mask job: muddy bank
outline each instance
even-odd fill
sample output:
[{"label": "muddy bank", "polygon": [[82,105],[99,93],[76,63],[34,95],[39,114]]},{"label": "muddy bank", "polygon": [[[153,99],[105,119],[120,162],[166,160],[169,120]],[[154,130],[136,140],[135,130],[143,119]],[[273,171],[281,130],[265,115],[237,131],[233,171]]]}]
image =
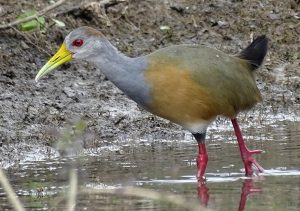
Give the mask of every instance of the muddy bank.
[{"label": "muddy bank", "polygon": [[[253,121],[259,124],[270,115],[286,114],[296,118],[300,111],[300,24],[300,5],[295,1],[272,2],[250,1],[186,1],[182,0],[170,1],[157,1],[153,0],[139,1],[130,0],[103,6],[98,3],[83,2],[83,6],[78,6],[78,1],[69,2],[47,15],[48,27],[41,31],[29,32],[23,35],[12,28],[0,31],[0,154],[0,160],[15,160],[22,159],[22,151],[27,151],[25,146],[52,146],[67,133],[72,133],[78,122],[83,119],[85,126],[78,139],[84,140],[82,146],[105,145],[125,138],[138,139],[148,138],[183,139],[186,132],[180,127],[152,115],[141,109],[108,81],[99,70],[89,64],[73,62],[64,66],[37,84],[34,80],[35,75],[39,69],[56,50],[67,33],[78,26],[87,25],[97,28],[121,51],[130,56],[142,55],[162,47],[182,43],[200,43],[209,45],[229,53],[236,54],[250,42],[251,37],[266,34],[270,39],[270,48],[264,67],[257,71],[257,82],[264,98],[264,102],[251,111],[243,118],[244,122]],[[24,10],[33,8],[39,10],[47,6],[44,2],[36,1],[29,3],[25,1],[1,1],[0,23],[11,21]],[[49,16],[54,16],[65,23],[66,27],[60,28],[53,25]]]}]

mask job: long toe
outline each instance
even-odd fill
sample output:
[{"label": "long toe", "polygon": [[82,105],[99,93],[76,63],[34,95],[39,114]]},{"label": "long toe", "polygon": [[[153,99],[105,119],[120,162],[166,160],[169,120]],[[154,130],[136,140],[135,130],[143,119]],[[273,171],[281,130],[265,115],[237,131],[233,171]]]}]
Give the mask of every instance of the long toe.
[{"label": "long toe", "polygon": [[262,173],[264,170],[262,166],[261,166],[254,158],[252,162],[253,164],[256,168],[257,168],[260,173]]},{"label": "long toe", "polygon": [[251,154],[259,154],[265,152],[262,150],[249,150],[248,152]]},{"label": "long toe", "polygon": [[262,166],[251,156],[255,154],[259,154],[265,151],[261,150],[249,150],[246,146],[242,152],[241,150],[242,157],[244,164],[245,168],[245,172],[246,176],[253,176],[253,173],[256,172],[262,173],[264,170]]},{"label": "long toe", "polygon": [[245,175],[247,176],[251,176],[249,177],[253,176],[254,170],[254,168],[258,170],[258,172],[262,173],[264,171],[263,167],[259,164],[258,163],[251,155],[244,160],[245,171]]}]

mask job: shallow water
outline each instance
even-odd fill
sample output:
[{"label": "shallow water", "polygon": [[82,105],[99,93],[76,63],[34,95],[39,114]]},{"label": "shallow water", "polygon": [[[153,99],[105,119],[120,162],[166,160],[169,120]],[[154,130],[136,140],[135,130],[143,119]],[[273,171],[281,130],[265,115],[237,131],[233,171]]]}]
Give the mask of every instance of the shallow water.
[{"label": "shallow water", "polygon": [[[195,177],[196,167],[195,158],[197,151],[197,144],[188,136],[181,140],[130,141],[121,147],[111,146],[112,152],[105,156],[99,156],[96,149],[86,150],[83,156],[65,158],[59,157],[42,161],[25,161],[16,168],[11,168],[5,171],[12,185],[23,204],[29,210],[46,210],[50,208],[56,208],[53,210],[64,210],[67,204],[64,195],[69,183],[69,173],[72,168],[77,168],[79,187],[100,190],[107,190],[130,186],[151,189],[163,194],[170,193],[181,196],[188,201],[196,201],[201,211],[200,203],[212,210],[300,210],[300,204],[300,122],[282,121],[277,121],[263,127],[257,128],[249,126],[244,132],[249,149],[261,149],[266,152],[256,156],[258,162],[265,168],[265,172],[252,178],[244,177],[243,168],[238,149],[232,130],[228,126],[228,129],[213,127],[208,134],[207,148],[209,155],[209,161],[206,173],[207,184],[198,185]],[[183,210],[183,208],[170,203],[157,201],[145,198],[103,193],[85,194],[78,192],[76,210]],[[0,188],[0,210],[10,210],[11,208],[2,188]]]}]

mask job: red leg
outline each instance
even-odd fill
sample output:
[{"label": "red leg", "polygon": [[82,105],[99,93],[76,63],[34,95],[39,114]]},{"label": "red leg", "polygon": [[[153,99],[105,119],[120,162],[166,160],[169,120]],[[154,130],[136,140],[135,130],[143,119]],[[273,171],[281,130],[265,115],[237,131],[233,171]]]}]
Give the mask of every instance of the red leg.
[{"label": "red leg", "polygon": [[258,154],[262,152],[262,150],[249,150],[246,146],[243,138],[239,127],[236,119],[235,118],[231,120],[233,125],[234,129],[236,135],[240,150],[240,153],[244,164],[245,170],[245,175],[247,176],[251,176],[253,175],[253,171],[252,166],[253,165],[257,168],[259,172],[263,172],[264,170],[257,162],[252,156],[252,154]]},{"label": "red leg", "polygon": [[198,143],[199,150],[198,153],[197,160],[196,158],[198,170],[197,175],[198,181],[205,181],[205,177],[204,176],[208,160],[208,155],[206,150],[205,143]]},{"label": "red leg", "polygon": [[205,138],[206,134],[205,132],[203,133],[199,133],[193,134],[198,143],[198,155],[196,159],[197,165],[197,172],[198,188],[197,186],[198,197],[200,201],[203,206],[207,206],[209,198],[208,189],[206,185],[206,180],[204,176],[208,160],[208,157],[205,145]]},{"label": "red leg", "polygon": [[198,155],[196,159],[198,171],[197,172],[197,178],[199,182],[203,182],[205,181],[205,177],[204,176],[208,160],[208,157],[205,145],[205,133],[196,133],[198,134],[193,134],[196,139],[198,143]]}]

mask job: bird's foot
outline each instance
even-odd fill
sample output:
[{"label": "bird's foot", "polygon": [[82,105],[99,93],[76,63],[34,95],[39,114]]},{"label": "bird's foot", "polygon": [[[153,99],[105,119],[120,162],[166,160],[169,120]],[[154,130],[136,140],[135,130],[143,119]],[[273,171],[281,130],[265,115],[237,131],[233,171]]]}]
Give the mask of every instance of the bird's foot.
[{"label": "bird's foot", "polygon": [[248,176],[252,176],[253,174],[253,165],[259,172],[263,172],[264,170],[257,162],[252,156],[254,154],[259,154],[264,151],[260,150],[249,150],[246,146],[243,138],[238,124],[236,118],[235,118],[231,120],[232,122],[239,146],[241,156],[244,163],[245,171],[245,175]]},{"label": "bird's foot", "polygon": [[207,177],[201,176],[200,177],[200,173],[198,169],[197,176],[196,175],[198,183],[199,184],[206,184],[207,179],[205,178]]},{"label": "bird's foot", "polygon": [[263,167],[259,164],[258,163],[252,156],[254,154],[259,154],[263,152],[262,150],[250,150],[246,148],[247,149],[242,150],[241,152],[244,164],[245,170],[245,175],[248,176],[252,176],[254,171],[253,172],[253,167],[255,167],[258,171],[258,172],[262,173],[264,171]]}]

